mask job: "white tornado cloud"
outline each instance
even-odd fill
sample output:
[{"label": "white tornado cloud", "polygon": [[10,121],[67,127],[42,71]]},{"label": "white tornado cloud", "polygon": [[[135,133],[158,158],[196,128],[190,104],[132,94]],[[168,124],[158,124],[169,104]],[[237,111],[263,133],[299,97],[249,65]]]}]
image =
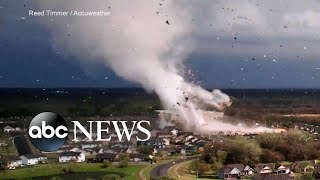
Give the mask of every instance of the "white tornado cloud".
[{"label": "white tornado cloud", "polygon": [[130,1],[126,0],[116,1],[94,1],[79,0],[77,1],[38,1],[39,8],[60,11],[66,10],[91,11],[110,11],[111,15],[107,17],[57,17],[51,20],[48,18],[43,18],[41,22],[47,26],[52,35],[52,43],[54,48],[67,54],[75,55],[82,59],[93,62],[98,61],[113,69],[117,75],[122,77],[127,80],[140,84],[149,92],[155,92],[159,97],[166,109],[175,109],[181,115],[184,126],[200,128],[207,124],[206,129],[223,130],[238,130],[242,131],[243,126],[232,125],[219,121],[206,122],[202,114],[198,109],[198,104],[218,108],[230,104],[230,97],[218,90],[210,92],[200,87],[185,80],[183,71],[184,69],[183,62],[194,49],[192,36],[194,32],[194,27],[190,24],[192,18],[188,10],[193,6],[187,6],[175,1],[150,1],[140,0]]}]

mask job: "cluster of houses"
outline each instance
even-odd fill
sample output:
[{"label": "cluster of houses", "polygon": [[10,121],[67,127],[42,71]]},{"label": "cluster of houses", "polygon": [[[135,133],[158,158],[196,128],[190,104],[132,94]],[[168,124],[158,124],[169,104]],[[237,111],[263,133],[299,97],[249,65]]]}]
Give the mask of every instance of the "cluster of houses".
[{"label": "cluster of houses", "polygon": [[217,174],[220,179],[238,179],[244,176],[251,176],[255,180],[273,180],[282,179],[280,180],[294,179],[294,172],[305,173],[312,173],[318,179],[320,176],[320,163],[315,160],[313,161],[296,161],[289,165],[278,165],[274,163],[266,164],[260,164],[253,168],[247,165],[237,164],[229,164],[224,166],[217,171]]},{"label": "cluster of houses", "polygon": [[5,126],[3,129],[3,131],[7,133],[11,131],[21,131],[21,128],[17,127],[14,128],[10,126]]},{"label": "cluster of houses", "polygon": [[[113,140],[109,142],[103,142],[91,141],[83,134],[79,134],[76,141],[67,140],[66,144],[61,148],[54,152],[39,152],[39,154],[24,154],[20,156],[0,156],[0,163],[1,167],[12,168],[27,165],[34,165],[42,163],[47,163],[49,154],[54,154],[49,157],[58,157],[55,159],[50,158],[49,161],[62,163],[75,162],[102,162],[106,160],[111,161],[109,162],[119,161],[122,154],[127,154],[129,161],[136,162],[142,162],[151,163],[153,156],[161,154],[162,156],[181,155],[192,155],[200,151],[209,140],[210,139],[188,132],[184,132],[180,129],[175,127],[166,127],[165,129],[159,130],[151,130],[151,137],[148,141],[142,142],[138,142],[134,140],[130,141],[120,141],[116,138],[112,138]],[[139,146],[147,146],[153,149],[152,152],[144,154],[139,152]],[[7,126],[3,129],[5,133],[10,133],[18,129]],[[110,137],[117,137],[116,133],[111,133]],[[4,146],[6,141],[0,141]]]},{"label": "cluster of houses", "polygon": [[[84,135],[79,134],[76,141],[68,140],[64,146],[55,152],[41,152],[38,154],[27,154],[19,156],[0,156],[0,168],[6,168],[13,169],[17,167],[29,165],[35,165],[51,161],[60,163],[77,162],[88,162],[95,163],[107,161],[114,162],[119,161],[122,154],[126,154],[130,162],[144,162],[148,163],[152,162],[153,156],[165,156],[182,155],[184,156],[193,155],[202,151],[205,144],[213,140],[199,135],[195,135],[191,132],[186,132],[174,126],[170,126],[160,130],[152,130],[150,140],[143,142],[138,142],[134,140],[130,141],[120,141],[116,138],[109,142],[103,142],[91,141]],[[306,172],[313,173],[316,177],[320,176],[320,166],[318,162],[314,161],[297,161],[288,166],[286,165],[267,164],[259,165],[253,168],[247,165],[237,164],[233,164],[225,165],[217,171],[217,174],[220,179],[236,179],[245,176],[251,176],[255,179],[293,179],[293,172]],[[146,153],[144,154],[138,151],[140,146],[147,146],[153,149],[152,152]],[[4,128],[4,132],[18,131],[17,129],[8,126]],[[52,159],[48,159],[49,154],[53,154],[58,158]],[[0,140],[0,146],[7,145],[4,141]],[[111,133],[110,137],[117,137],[116,133]]]},{"label": "cluster of houses", "polygon": [[47,162],[47,158],[45,155],[41,154],[25,154],[27,155],[15,156],[4,156],[0,157],[0,167],[2,168],[6,168],[13,169],[17,167],[29,165],[33,165],[45,163]]}]

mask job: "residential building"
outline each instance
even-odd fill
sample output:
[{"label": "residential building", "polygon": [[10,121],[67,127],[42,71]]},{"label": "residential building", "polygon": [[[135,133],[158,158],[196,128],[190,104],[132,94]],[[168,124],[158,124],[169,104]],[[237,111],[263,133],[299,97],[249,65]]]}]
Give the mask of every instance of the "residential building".
[{"label": "residential building", "polygon": [[85,154],[82,152],[74,152],[71,151],[67,152],[63,152],[59,154],[59,162],[85,162]]}]

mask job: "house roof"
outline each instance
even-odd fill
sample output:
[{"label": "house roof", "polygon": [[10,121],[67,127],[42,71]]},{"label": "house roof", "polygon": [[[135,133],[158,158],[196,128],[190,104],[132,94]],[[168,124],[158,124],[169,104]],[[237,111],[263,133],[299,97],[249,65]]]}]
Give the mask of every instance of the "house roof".
[{"label": "house roof", "polygon": [[129,158],[131,159],[135,158],[144,159],[150,159],[147,155],[141,154],[129,154]]},{"label": "house roof", "polygon": [[270,167],[270,170],[274,170],[275,168],[275,163],[271,163],[269,164],[261,164],[257,165],[255,169],[256,171],[260,171],[266,167],[266,166]]},{"label": "house roof", "polygon": [[15,161],[19,161],[22,159],[20,157],[16,156],[4,156],[6,157],[1,157],[0,160],[0,162],[6,162]]},{"label": "house roof", "polygon": [[80,152],[66,151],[59,154],[60,158],[62,156],[78,156],[82,153]]},{"label": "house roof", "polygon": [[115,148],[111,148],[111,150],[118,153],[122,152],[126,152],[128,149],[128,148],[114,147]]},{"label": "house roof", "polygon": [[93,147],[95,148],[85,148],[84,150],[88,152],[93,152],[93,151],[97,153],[103,148],[97,147]]},{"label": "house roof", "polygon": [[21,156],[25,156],[27,159],[35,159],[41,157],[45,157],[43,155],[33,154],[28,154],[24,155]]},{"label": "house roof", "polygon": [[231,173],[232,170],[235,169],[238,171],[240,172],[238,173],[241,173],[240,170],[235,167],[231,167],[227,165],[224,166],[218,170],[218,173],[228,174]]},{"label": "house roof", "polygon": [[227,166],[232,168],[236,168],[240,171],[243,171],[246,166],[242,164],[228,164]]},{"label": "house roof", "polygon": [[290,166],[291,170],[292,169],[296,168],[294,167],[305,168],[301,166],[304,166],[309,165],[313,166],[318,165],[315,160],[311,160],[309,161],[297,161],[293,162]]},{"label": "house roof", "polygon": [[15,128],[8,126],[6,126],[2,129],[13,129]]}]

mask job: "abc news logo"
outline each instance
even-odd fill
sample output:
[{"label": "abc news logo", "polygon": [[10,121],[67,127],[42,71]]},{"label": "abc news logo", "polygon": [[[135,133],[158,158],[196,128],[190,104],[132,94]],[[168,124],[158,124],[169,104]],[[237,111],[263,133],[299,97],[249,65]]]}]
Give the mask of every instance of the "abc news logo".
[{"label": "abc news logo", "polygon": [[[28,133],[31,143],[39,150],[48,152],[57,150],[64,145],[68,138],[68,126],[66,122],[62,117],[57,114],[50,112],[44,112],[39,114],[33,118],[30,124]],[[120,142],[125,136],[129,142],[133,133],[134,128],[137,128],[137,130],[146,135],[146,138],[142,139],[136,136],[137,141],[146,141],[150,139],[151,135],[150,131],[146,128],[141,125],[145,124],[150,125],[150,121],[141,120],[143,121],[132,121],[132,128],[127,128],[127,121],[87,121],[89,124],[89,131],[77,121],[71,121],[73,124],[73,141],[77,141],[77,130],[84,134],[90,141],[111,141],[111,137],[105,138],[102,137],[102,132],[107,133],[109,132],[109,128],[102,129],[102,125],[110,126],[112,124]],[[96,139],[93,139],[93,123],[96,123]],[[120,122],[122,129],[119,127],[118,122]]]}]

